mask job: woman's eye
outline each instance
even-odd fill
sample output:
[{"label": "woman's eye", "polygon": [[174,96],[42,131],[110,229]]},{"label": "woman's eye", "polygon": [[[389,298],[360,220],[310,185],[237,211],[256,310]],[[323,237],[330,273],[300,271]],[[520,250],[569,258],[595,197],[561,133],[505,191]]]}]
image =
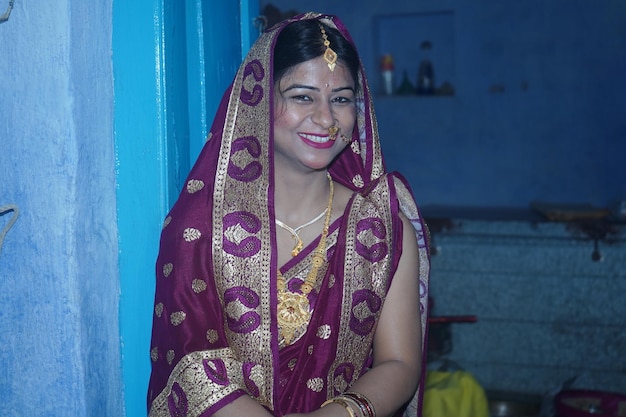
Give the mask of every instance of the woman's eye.
[{"label": "woman's eye", "polygon": [[351,99],[347,97],[340,96],[333,99],[333,102],[341,104],[345,104],[352,103],[352,99]]},{"label": "woman's eye", "polygon": [[301,101],[303,102],[310,101],[311,99],[309,96],[305,95],[296,95],[292,97],[292,98],[297,101]]}]

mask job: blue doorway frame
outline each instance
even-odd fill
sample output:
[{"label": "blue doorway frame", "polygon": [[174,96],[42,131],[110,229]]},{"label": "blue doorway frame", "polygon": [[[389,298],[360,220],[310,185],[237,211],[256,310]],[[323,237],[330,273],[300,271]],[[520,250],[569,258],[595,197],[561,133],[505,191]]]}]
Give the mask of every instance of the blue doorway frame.
[{"label": "blue doorway frame", "polygon": [[116,158],[117,210],[119,249],[120,300],[119,313],[125,411],[126,416],[138,417],[147,415],[146,397],[150,368],[149,349],[154,291],[154,269],[162,221],[178,194],[189,169],[202,147],[214,113],[224,90],[231,81],[241,60],[256,36],[253,19],[259,14],[258,1],[218,2],[207,0],[134,0],[126,2],[113,2],[114,133]]}]

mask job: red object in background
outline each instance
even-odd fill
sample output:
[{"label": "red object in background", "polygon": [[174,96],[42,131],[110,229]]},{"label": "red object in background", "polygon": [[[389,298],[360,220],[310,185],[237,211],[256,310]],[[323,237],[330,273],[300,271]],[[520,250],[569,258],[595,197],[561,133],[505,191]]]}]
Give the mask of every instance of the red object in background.
[{"label": "red object in background", "polygon": [[432,362],[443,358],[452,351],[452,338],[451,323],[473,323],[477,321],[476,316],[472,315],[446,316],[433,316],[432,312],[435,304],[433,299],[429,297],[428,335],[427,356],[427,362]]},{"label": "red object in background", "polygon": [[394,64],[393,57],[389,54],[385,54],[381,60],[381,71],[390,71],[394,70]]},{"label": "red object in background", "polygon": [[562,391],[555,396],[555,407],[558,417],[611,417],[626,416],[626,395],[614,393],[590,390],[574,389]]},{"label": "red object in background", "polygon": [[429,308],[428,306],[429,313],[428,324],[447,323],[473,323],[477,321],[477,317],[474,315],[448,316],[432,316],[432,312],[435,304],[434,300],[429,296]]}]

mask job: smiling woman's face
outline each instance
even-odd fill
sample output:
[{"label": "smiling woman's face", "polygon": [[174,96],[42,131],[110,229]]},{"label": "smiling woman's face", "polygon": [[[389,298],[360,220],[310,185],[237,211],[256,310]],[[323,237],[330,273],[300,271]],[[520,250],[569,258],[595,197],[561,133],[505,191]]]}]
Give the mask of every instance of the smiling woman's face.
[{"label": "smiling woman's face", "polygon": [[[356,120],[355,83],[348,69],[339,62],[331,72],[324,58],[321,56],[294,66],[277,84],[274,109],[274,137],[275,159],[277,164],[286,163],[301,169],[318,170],[326,168],[337,155],[345,148],[346,144],[341,138],[342,134],[350,139]],[[328,129],[333,126],[340,128],[336,136],[337,140],[331,141]]]}]

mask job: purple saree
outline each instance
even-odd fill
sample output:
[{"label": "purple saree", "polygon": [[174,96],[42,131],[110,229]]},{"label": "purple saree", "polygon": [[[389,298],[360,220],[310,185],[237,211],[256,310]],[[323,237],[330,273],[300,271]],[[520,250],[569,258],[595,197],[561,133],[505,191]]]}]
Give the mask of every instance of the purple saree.
[{"label": "purple saree", "polygon": [[[331,225],[326,252],[327,264],[323,266],[314,290],[308,296],[314,310],[306,330],[292,345],[281,346],[277,321],[277,272],[273,194],[273,101],[272,52],[275,38],[287,22],[265,32],[253,46],[222,101],[209,134],[209,139],[190,173],[185,188],[164,223],[156,268],[157,278],[151,349],[152,370],[148,395],[149,416],[208,416],[246,393],[277,416],[317,409],[324,401],[346,390],[370,367],[372,339],[385,297],[402,251],[401,211],[414,225],[419,248],[421,321],[422,335],[426,332],[429,261],[426,243],[426,229],[407,184],[399,175],[385,173],[368,86],[361,67],[358,119],[351,144],[329,168],[332,179],[356,191],[342,216]],[[280,269],[289,286],[302,281],[311,266],[311,254],[318,242],[314,242]],[[289,20],[323,19],[350,39],[338,18],[310,13]],[[421,388],[404,412],[407,417],[419,415]]]}]

